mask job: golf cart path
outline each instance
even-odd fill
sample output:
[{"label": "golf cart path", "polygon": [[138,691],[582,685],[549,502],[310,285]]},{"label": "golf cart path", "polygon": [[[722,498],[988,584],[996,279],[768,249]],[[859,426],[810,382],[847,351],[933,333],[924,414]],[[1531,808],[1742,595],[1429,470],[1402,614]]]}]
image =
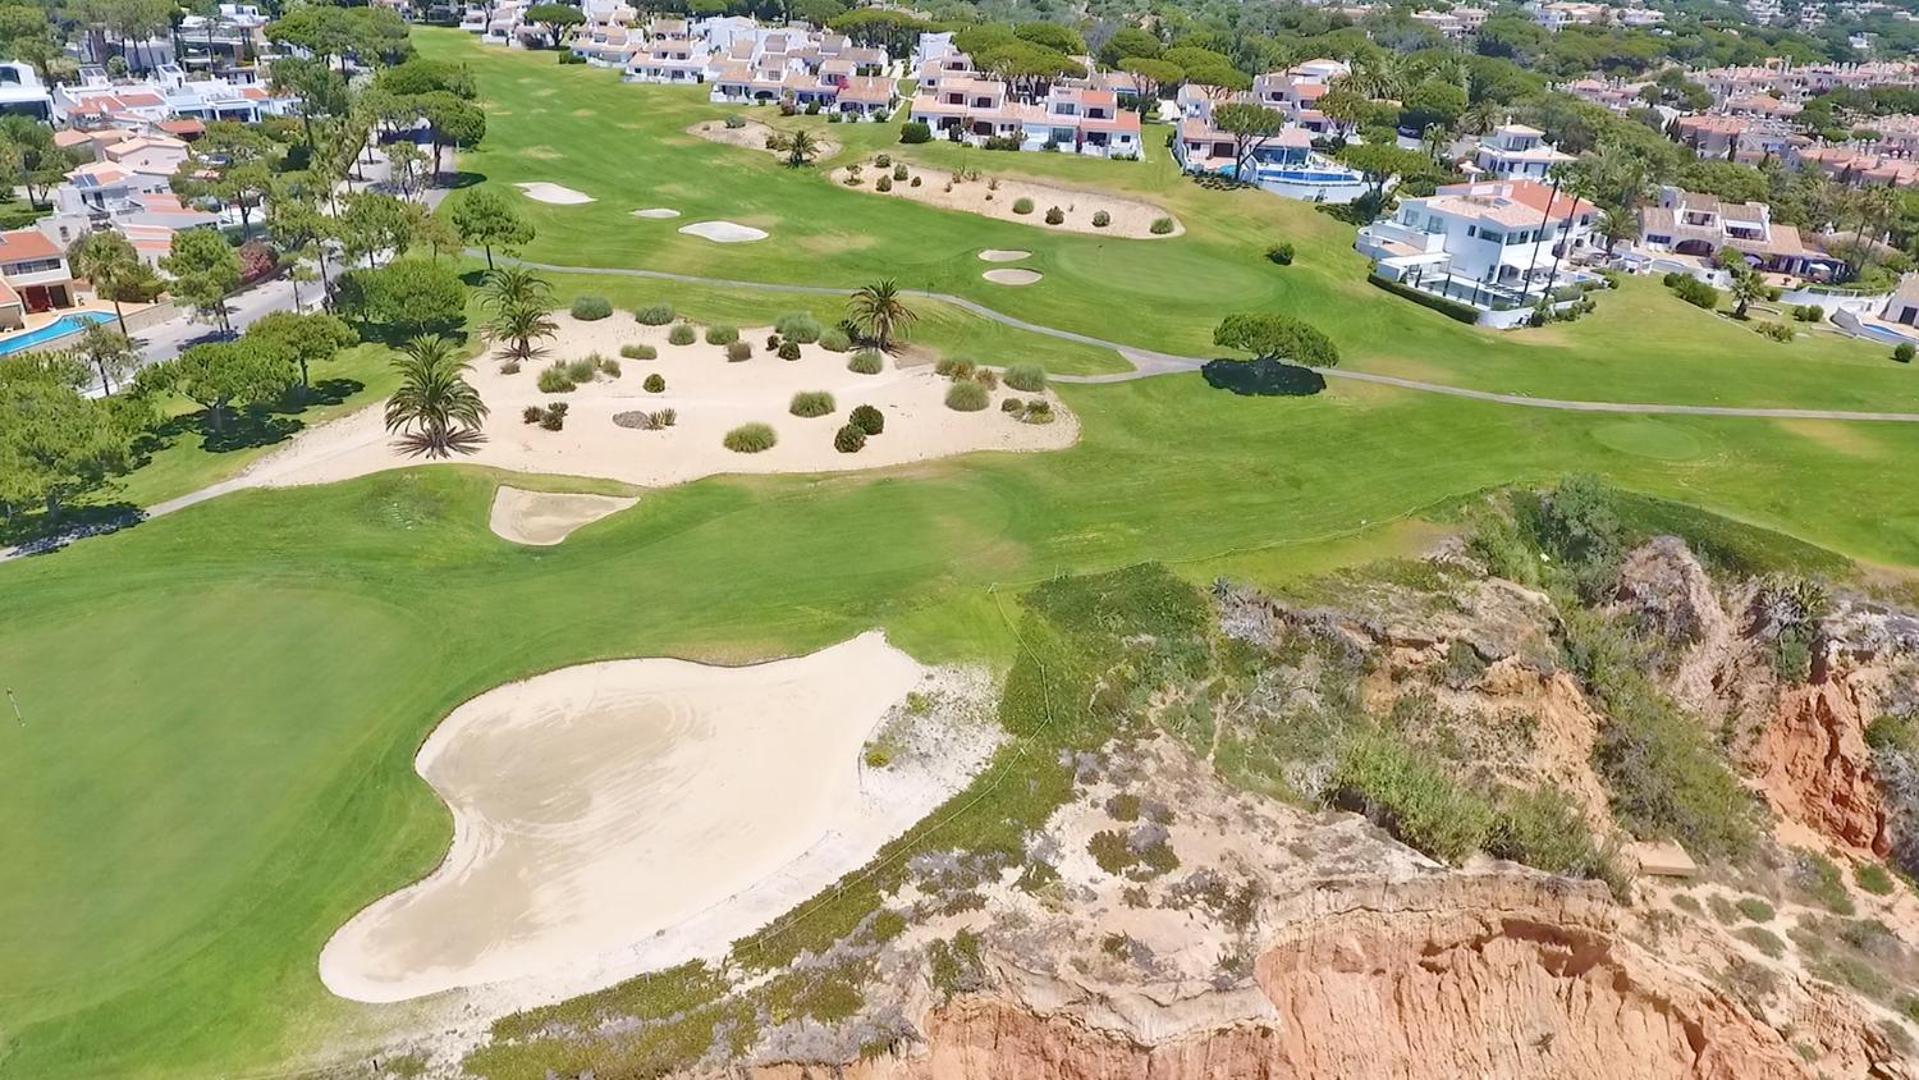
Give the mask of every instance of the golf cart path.
[{"label": "golf cart path", "polygon": [[[1872,422],[1919,423],[1919,413],[1690,405],[1552,399],[1471,389],[1386,375],[1333,368],[1317,369],[1326,377],[1513,406],[1570,412]],[[999,324],[1035,334],[1114,351],[1133,366],[1131,371],[1089,375],[1050,375],[1052,382],[1081,384],[1117,383],[1169,373],[1199,370],[1207,360],[1150,350],[1022,320],[961,296],[925,290],[903,289],[901,294],[952,305]],[[500,259],[528,268],[556,273],[620,276],[795,295],[844,297],[846,288],[725,279],[635,268],[582,267],[512,259]]]}]

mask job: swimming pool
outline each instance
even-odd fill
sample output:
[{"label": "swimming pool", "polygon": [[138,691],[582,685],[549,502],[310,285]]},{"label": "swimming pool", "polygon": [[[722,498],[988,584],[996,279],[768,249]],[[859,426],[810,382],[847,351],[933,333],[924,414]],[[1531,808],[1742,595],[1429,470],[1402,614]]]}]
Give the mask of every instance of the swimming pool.
[{"label": "swimming pool", "polygon": [[111,321],[115,317],[109,313],[88,311],[66,315],[43,327],[0,340],[0,357],[6,356],[40,347],[52,342],[81,332],[91,325]]}]

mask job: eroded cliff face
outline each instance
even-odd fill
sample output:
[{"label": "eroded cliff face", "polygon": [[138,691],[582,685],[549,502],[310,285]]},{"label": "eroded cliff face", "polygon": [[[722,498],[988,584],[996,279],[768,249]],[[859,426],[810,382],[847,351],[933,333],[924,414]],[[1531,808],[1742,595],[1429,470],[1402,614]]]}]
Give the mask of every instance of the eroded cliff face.
[{"label": "eroded cliff face", "polygon": [[1888,815],[1865,738],[1865,731],[1882,712],[1889,688],[1919,651],[1919,632],[1907,625],[1912,619],[1843,598],[1821,623],[1808,682],[1796,684],[1781,679],[1755,609],[1759,599],[1756,583],[1719,589],[1689,549],[1675,538],[1661,537],[1631,552],[1623,568],[1619,604],[1672,650],[1666,684],[1675,699],[1706,722],[1720,726],[1744,770],[1779,815],[1853,851],[1883,857],[1889,850]]},{"label": "eroded cliff face", "polygon": [[[1101,1022],[1097,990],[1044,1006],[1022,999],[1016,976],[998,992],[931,1007],[922,1023],[924,1042],[911,1053],[866,1061],[845,1069],[844,1076],[880,1080],[980,1080],[1027,1076],[1071,1080],[1198,1080],[1222,1077],[1374,1077],[1419,1080],[1465,1077],[1579,1077],[1618,1080],[1705,1078],[1765,1080],[1813,1075],[1782,1037],[1714,988],[1668,967],[1616,933],[1614,908],[1602,892],[1522,874],[1496,872],[1445,879],[1343,886],[1291,902],[1301,914],[1254,963],[1254,983],[1271,1014],[1224,1017],[1212,1027],[1151,1042]],[[760,1070],[768,1078],[808,1075],[796,1065]]]}]

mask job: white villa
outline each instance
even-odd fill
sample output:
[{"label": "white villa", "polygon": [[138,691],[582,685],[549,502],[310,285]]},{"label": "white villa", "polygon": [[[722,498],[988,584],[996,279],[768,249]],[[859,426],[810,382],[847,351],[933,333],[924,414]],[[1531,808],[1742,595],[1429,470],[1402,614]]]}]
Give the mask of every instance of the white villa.
[{"label": "white villa", "polygon": [[1773,222],[1769,205],[1759,202],[1730,203],[1715,197],[1669,186],[1662,188],[1658,204],[1642,209],[1639,248],[1653,256],[1656,269],[1660,261],[1719,285],[1722,274],[1712,262],[1720,250],[1728,247],[1740,253],[1752,267],[1764,272],[1827,281],[1843,264],[1843,260],[1806,245],[1797,227]]},{"label": "white villa", "polygon": [[1509,122],[1479,139],[1469,161],[1462,162],[1462,169],[1470,179],[1544,179],[1553,167],[1575,160],[1573,155],[1563,153],[1545,140],[1543,131],[1524,125]]},{"label": "white villa", "polygon": [[161,65],[151,79],[114,81],[100,68],[82,68],[79,83],[62,85],[54,89],[51,100],[55,120],[70,127],[87,129],[144,125],[154,127],[170,121],[191,120],[204,122],[222,120],[257,123],[264,117],[292,114],[298,99],[273,93],[252,69],[243,69],[230,77],[190,76],[176,65]]},{"label": "white villa", "polygon": [[1375,273],[1386,280],[1478,309],[1485,325],[1517,326],[1554,286],[1570,284],[1577,276],[1565,262],[1588,247],[1597,213],[1595,206],[1536,181],[1519,179],[1443,185],[1430,197],[1404,199],[1395,215],[1362,228],[1354,247],[1375,260]]},{"label": "white villa", "polygon": [[974,74],[970,61],[963,53],[949,53],[926,61],[917,73],[918,89],[909,106],[909,118],[956,141],[980,144],[990,140],[1017,140],[1019,150],[1038,151],[1046,150],[1122,159],[1138,159],[1142,152],[1140,119],[1136,113],[1120,109],[1116,92],[1055,82],[1044,97],[1031,101],[1016,100],[1006,83]]},{"label": "white villa", "polygon": [[1259,104],[1280,113],[1287,121],[1283,131],[1252,152],[1253,182],[1264,189],[1286,197],[1339,204],[1358,198],[1367,190],[1361,175],[1312,150],[1313,138],[1341,133],[1341,127],[1318,110],[1317,103],[1333,81],[1351,70],[1344,63],[1323,58],[1255,78],[1252,91],[1216,97],[1199,86],[1182,85],[1175,98],[1181,116],[1173,146],[1176,159],[1187,172],[1231,174],[1236,168],[1234,138],[1212,126],[1213,109],[1230,102]]},{"label": "white villa", "polygon": [[53,114],[53,101],[51,93],[41,80],[31,64],[17,61],[0,62],[0,114],[30,116],[37,120],[50,121]]}]

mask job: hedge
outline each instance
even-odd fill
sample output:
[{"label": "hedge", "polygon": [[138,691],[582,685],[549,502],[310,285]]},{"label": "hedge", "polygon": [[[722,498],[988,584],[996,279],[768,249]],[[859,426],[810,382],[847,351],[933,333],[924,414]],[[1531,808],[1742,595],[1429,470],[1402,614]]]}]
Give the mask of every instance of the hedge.
[{"label": "hedge", "polygon": [[1440,313],[1457,321],[1469,324],[1478,324],[1480,312],[1468,305],[1432,295],[1373,273],[1368,279],[1370,283],[1388,292]]}]

